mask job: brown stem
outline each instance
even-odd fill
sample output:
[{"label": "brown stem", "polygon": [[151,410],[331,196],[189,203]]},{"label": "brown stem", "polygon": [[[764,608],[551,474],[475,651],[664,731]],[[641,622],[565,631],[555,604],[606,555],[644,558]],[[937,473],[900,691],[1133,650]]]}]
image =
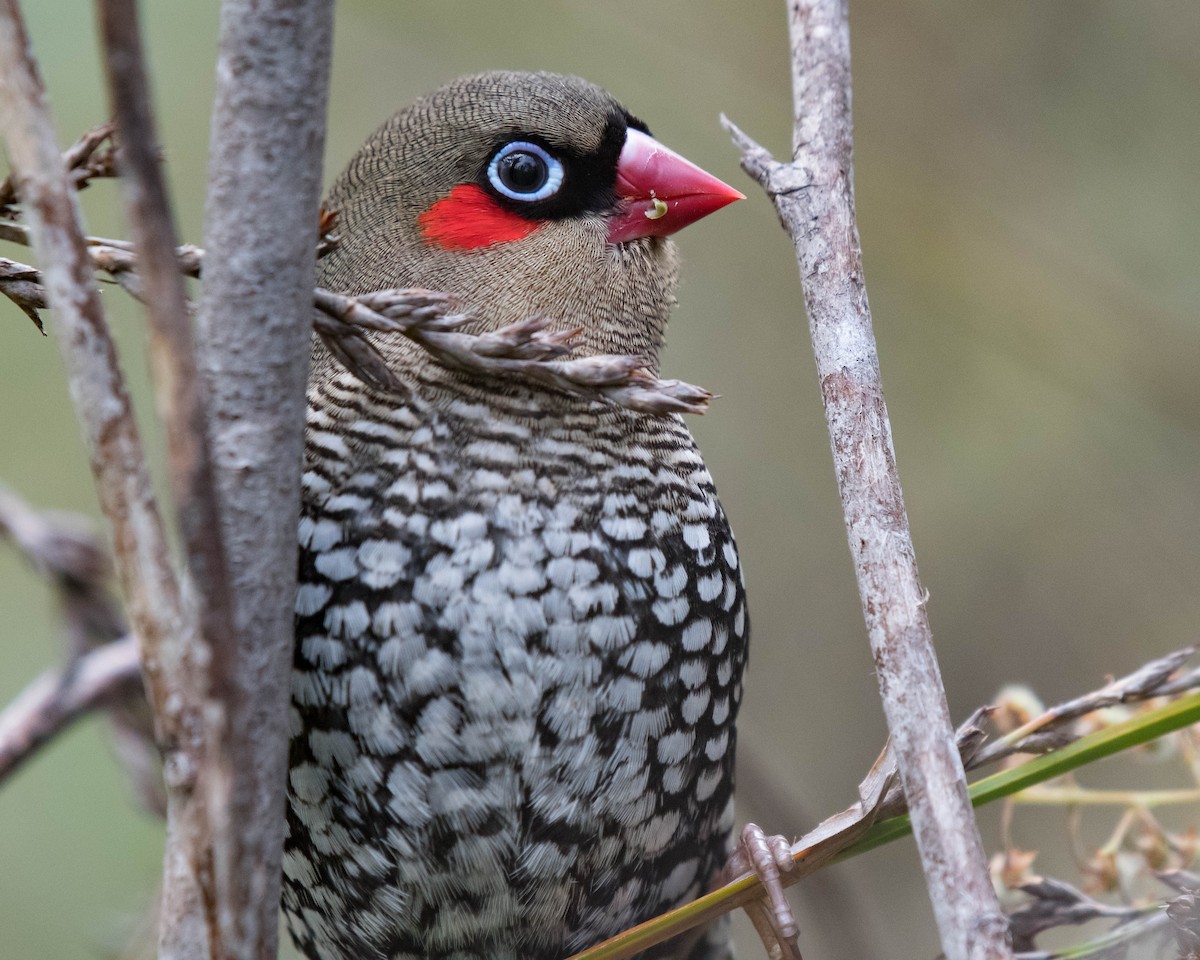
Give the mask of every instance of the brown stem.
[{"label": "brown stem", "polygon": [[405,335],[444,365],[494,377],[519,377],[586,398],[611,402],[642,413],[660,416],[676,413],[704,414],[713,396],[708,390],[677,380],[660,380],[646,370],[646,359],[633,355],[602,355],[563,360],[579,330],[553,331],[548,317],[531,317],[486,334],[463,333],[458,330],[470,318],[450,312],[454,302],[447,295],[419,289],[391,289],[349,297],[317,287],[313,298],[319,312],[315,327],[329,349],[354,374],[376,389],[395,389],[397,379],[375,347],[362,334],[362,329]]},{"label": "brown stem", "polygon": [[229,645],[234,632],[231,593],[220,522],[220,514],[208,434],[203,385],[198,374],[188,305],[176,252],[176,237],[156,143],[157,139],[140,39],[136,0],[100,0],[99,13],[108,83],[122,149],[122,184],[141,282],[141,292],[150,326],[150,351],[155,373],[160,413],[166,424],[173,490],[192,578],[200,596],[199,615],[202,636],[211,646]]},{"label": "brown stem", "polygon": [[[187,769],[193,775],[168,778],[168,835],[173,841],[165,856],[162,926],[165,947],[176,938],[187,941],[187,956],[203,957],[205,941],[213,958],[219,947],[219,908],[209,866],[215,829],[207,791],[216,774],[206,665],[211,662],[211,651],[229,649],[235,642],[233,610],[208,433],[203,386],[198,374],[188,306],[176,254],[175,232],[160,164],[135,0],[101,0],[98,9],[108,87],[122,145],[122,183],[138,269],[135,293],[146,308],[150,334],[149,347],[160,415],[166,423],[171,479],[188,567],[197,593],[198,647],[173,649],[180,656],[171,669],[180,674],[180,686],[188,711],[205,720],[186,758],[179,758],[168,770]],[[115,270],[116,278],[133,279],[131,270]]]}]

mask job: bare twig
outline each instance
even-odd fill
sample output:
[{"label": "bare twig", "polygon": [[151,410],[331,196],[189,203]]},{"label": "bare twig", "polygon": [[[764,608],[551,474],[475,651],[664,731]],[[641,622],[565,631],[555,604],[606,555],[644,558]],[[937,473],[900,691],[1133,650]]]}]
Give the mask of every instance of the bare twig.
[{"label": "bare twig", "polygon": [[[201,364],[209,390],[209,425],[234,602],[235,634],[227,644],[214,635],[210,674],[212,702],[220,705],[214,757],[205,792],[213,817],[213,869],[218,905],[212,955],[240,960],[274,957],[276,950],[286,785],[289,703],[305,388],[310,350],[310,323],[332,25],[332,0],[223,0],[206,206],[204,283],[197,318]],[[189,944],[175,936],[170,943],[174,956],[190,956]]]},{"label": "bare twig", "polygon": [[136,634],[142,643],[148,694],[155,705],[163,742],[177,742],[180,734],[179,716],[165,709],[172,689],[162,667],[164,646],[185,639],[190,632],[153,493],[130,402],[91,275],[92,270],[77,219],[73,187],[55,143],[53,129],[16,0],[0,0],[0,116],[19,193],[43,274],[46,298],[55,308],[55,333],[66,363],[72,399],[86,439],[102,507],[112,527],[116,565]]},{"label": "bare twig", "polygon": [[[1131,947],[1169,939],[1172,934],[1187,936],[1186,921],[1178,923],[1185,917],[1192,894],[1188,893],[1167,902],[1144,905],[1110,905],[1095,900],[1069,884],[1052,878],[1032,877],[1016,887],[1027,900],[1009,914],[1017,960],[1064,960],[1068,957],[1101,960],[1118,960],[1127,956]],[[1095,922],[1108,920],[1112,925],[1108,930],[1061,952],[1036,949],[1035,938],[1047,930]],[[1191,956],[1182,951],[1180,957]]]},{"label": "bare twig", "polygon": [[175,249],[175,233],[158,156],[157,139],[141,46],[137,6],[135,0],[101,0],[99,16],[110,97],[122,140],[123,188],[139,273],[133,274],[134,254],[113,243],[91,247],[92,260],[145,304],[150,334],[150,351],[160,415],[166,423],[172,486],[189,570],[197,595],[197,633],[192,650],[178,650],[181,658],[172,665],[186,709],[202,721],[190,743],[187,759],[196,778],[168,778],[168,846],[164,876],[161,942],[167,955],[186,941],[184,951],[199,953],[205,942],[199,930],[204,929],[212,957],[219,956],[221,910],[234,906],[221,900],[211,866],[218,813],[209,807],[214,780],[226,780],[214,768],[215,712],[208,700],[208,667],[215,652],[234,650],[236,643],[232,590],[227,569],[220,512],[209,441],[204,392],[198,372],[189,311]]},{"label": "bare twig", "polygon": [[[62,621],[66,632],[68,656],[74,660],[127,634],[128,626],[108,590],[112,564],[106,547],[83,517],[36,510],[0,484],[0,539],[9,539],[53,585],[61,603]],[[116,749],[140,803],[149,811],[160,815],[166,812],[159,751],[154,740],[151,712],[137,685],[138,696],[96,702],[107,707]],[[46,743],[54,730],[30,745],[31,750]]]},{"label": "bare twig", "polygon": [[977,752],[967,763],[967,769],[973,769],[1002,759],[1015,753],[1044,753],[1064,745],[1077,737],[1072,731],[1062,729],[1076,719],[1099,710],[1119,704],[1132,704],[1159,697],[1175,695],[1200,686],[1200,668],[1180,674],[1182,665],[1195,654],[1196,647],[1188,646],[1145,664],[1126,676],[1111,681],[1098,689],[1051,708],[1024,725]]},{"label": "bare twig", "polygon": [[51,581],[61,602],[63,618],[68,629],[68,656],[77,656],[100,644],[107,643],[128,632],[128,626],[106,590],[111,574],[110,556],[102,540],[90,531],[82,517],[58,515],[36,510],[0,483],[0,539],[7,539],[24,554],[37,571]]},{"label": "bare twig", "polygon": [[708,390],[675,380],[660,380],[646,372],[646,359],[631,355],[608,355],[562,360],[571,349],[571,340],[579,331],[551,331],[549,318],[534,317],[486,334],[470,334],[457,331],[469,318],[451,313],[453,299],[432,291],[392,289],[349,298],[320,288],[315,291],[315,304],[328,321],[317,319],[317,329],[334,354],[364,381],[381,389],[395,388],[395,376],[381,356],[356,328],[401,334],[413,340],[446,365],[490,376],[517,376],[583,397],[611,402],[648,414],[704,413],[713,396]]},{"label": "bare twig", "polygon": [[789,0],[795,120],[792,163],[783,165],[725,120],[743,154],[742,167],[767,190],[795,243],[846,525],[881,693],[944,950],[950,959],[1010,956],[1004,920],[988,877],[986,859],[971,810],[936,660],[898,476],[865,289],[853,202],[850,56],[847,0]]},{"label": "bare twig", "polygon": [[[454,312],[455,301],[451,295],[423,290],[391,289],[350,297],[317,287],[314,291],[315,329],[338,360],[367,384],[383,391],[399,387],[397,376],[363,331],[400,334],[413,340],[446,365],[493,377],[520,377],[582,397],[609,402],[652,415],[705,413],[714,395],[709,390],[682,381],[658,379],[647,372],[645,359],[632,355],[611,355],[559,360],[570,352],[576,331],[549,331],[549,318],[533,317],[488,334],[460,333],[459,328],[471,319]],[[145,300],[136,254],[126,246],[112,239],[86,238],[93,265],[109,274],[134,297]],[[45,306],[35,298],[39,276],[34,268],[0,259],[0,291],[24,308]],[[184,275],[199,277],[205,251],[190,245],[175,247],[175,265]],[[0,238],[27,244],[29,230],[17,222],[0,221]],[[11,277],[5,276],[4,263],[11,264]]]},{"label": "bare twig", "polygon": [[[1196,670],[1180,673],[1182,666],[1196,651],[1189,646],[1143,665],[1124,677],[1111,681],[1100,688],[1049,709],[1041,716],[1056,718],[1040,728],[1034,728],[1016,740],[1007,735],[987,745],[988,734],[981,725],[994,711],[995,707],[980,707],[956,730],[956,745],[965,768],[973,771],[999,762],[1015,754],[1045,754],[1062,748],[1079,739],[1087,730],[1070,727],[1070,722],[1120,702],[1129,704],[1179,695],[1200,686],[1200,676]],[[897,784],[882,802],[878,816],[883,819],[904,813],[908,808],[903,792]]]},{"label": "bare twig", "polygon": [[[113,124],[105,123],[86,131],[63,155],[64,164],[76,191],[87,187],[92,179],[116,176],[115,148],[112,142]],[[8,216],[14,212],[18,200],[15,177],[11,174],[0,183],[0,216]]]},{"label": "bare twig", "polygon": [[63,670],[46,673],[32,683],[0,713],[0,783],[4,780],[35,752],[86,712],[121,698],[140,695],[141,680],[137,641],[130,635],[98,647],[76,659]]},{"label": "bare twig", "polygon": [[[94,268],[107,272],[115,280],[125,286],[122,281],[124,274],[136,277],[138,269],[138,259],[130,242],[117,239],[85,236],[84,241]],[[201,249],[189,244],[184,244],[175,248],[176,267],[182,275],[199,278],[204,253]],[[26,246],[33,245],[29,227],[14,220],[0,220],[0,239]],[[139,278],[131,285],[133,296],[141,296],[141,282]]]},{"label": "bare twig", "polygon": [[40,275],[36,268],[5,258],[0,258],[0,293],[13,302],[34,324],[40,333],[46,335],[45,328],[36,310],[46,308],[45,291],[40,282]]},{"label": "bare twig", "polygon": [[217,646],[231,644],[234,630],[231,598],[207,425],[204,392],[197,368],[189,311],[176,251],[175,233],[161,169],[140,38],[136,0],[102,0],[100,8],[104,53],[114,114],[121,134],[124,189],[150,331],[150,351],[155,370],[160,413],[167,426],[172,482],[191,574],[200,596],[199,615],[202,637],[212,646],[214,634],[224,638]]}]

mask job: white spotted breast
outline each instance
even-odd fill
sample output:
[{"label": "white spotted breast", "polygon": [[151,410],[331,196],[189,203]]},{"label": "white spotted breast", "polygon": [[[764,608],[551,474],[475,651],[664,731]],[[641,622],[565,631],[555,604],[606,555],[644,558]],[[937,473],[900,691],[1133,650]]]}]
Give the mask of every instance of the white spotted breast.
[{"label": "white spotted breast", "polygon": [[562,957],[703,891],[727,854],[732,817],[733,754],[748,630],[742,575],[733,539],[712,482],[684,423],[577,400],[547,415],[543,399],[509,391],[483,403],[476,396],[374,394],[342,373],[311,390],[297,616],[289,832],[285,862],[285,909],[296,942],[322,960],[417,956]]}]

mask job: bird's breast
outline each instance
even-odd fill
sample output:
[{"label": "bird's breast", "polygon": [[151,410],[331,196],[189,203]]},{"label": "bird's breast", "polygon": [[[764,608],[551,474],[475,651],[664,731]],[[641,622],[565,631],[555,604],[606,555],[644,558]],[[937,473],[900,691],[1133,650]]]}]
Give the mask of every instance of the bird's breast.
[{"label": "bird's breast", "polygon": [[[581,947],[701,889],[722,858],[731,810],[733,725],[739,699],[748,626],[737,551],[709,476],[684,425],[676,420],[570,415],[553,424],[510,416],[472,399],[439,404],[394,401],[383,411],[344,379],[327,384],[310,409],[297,615],[291,857],[319,863],[334,899],[339,884],[404,900],[404,911],[384,926],[425,946],[462,940],[525,942],[531,951]],[[389,864],[385,876],[362,875],[363,847]],[[480,911],[445,912],[446,897],[487,902]]]}]

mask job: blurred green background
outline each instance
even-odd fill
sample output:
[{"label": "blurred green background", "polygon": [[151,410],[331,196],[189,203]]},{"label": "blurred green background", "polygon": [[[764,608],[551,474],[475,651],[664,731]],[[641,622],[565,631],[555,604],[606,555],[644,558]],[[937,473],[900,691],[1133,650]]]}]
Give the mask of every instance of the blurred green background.
[{"label": "blurred green background", "polygon": [[[978,5],[932,0],[856,0],[852,10],[858,211],[887,394],[915,540],[953,713],[959,720],[1006,681],[1031,681],[1047,699],[1063,699],[1195,638],[1200,620],[1200,190],[1200,6],[1189,0],[1045,0]],[[784,4],[778,0],[568,0],[559,3],[342,0],[338,12],[326,180],[396,106],[458,74],[496,66],[576,72],[607,86],[674,148],[748,192],[749,199],[682,233],[685,275],[665,370],[722,394],[709,416],[693,423],[735,526],[748,575],[755,640],[742,731],[742,817],[767,817],[771,829],[798,833],[847,803],[886,736],[840,515],[792,253],[767,200],[744,177],[717,120],[719,110],[783,156],[789,147],[791,115]],[[135,810],[98,721],[66,735],[0,790],[0,939],[4,957],[68,960],[113,956],[157,884],[161,827]],[[0,303],[0,478],[39,505],[97,513],[56,350],[14,309]],[[938,948],[913,849],[907,842],[822,874],[798,890],[806,958],[933,957]],[[157,0],[143,5],[163,135],[182,236],[199,243],[217,4]],[[24,5],[64,142],[106,116],[91,8],[85,0],[34,0]],[[59,657],[52,597],[20,560],[0,550],[0,702]],[[145,420],[150,420],[140,317],[118,289],[104,291]],[[1043,869],[1071,876],[1060,812],[1018,815],[1017,841],[1044,849]],[[90,232],[122,236],[114,185],[101,183],[84,195]],[[986,841],[996,846],[995,814],[985,814]],[[147,421],[156,460],[162,444]]]}]

